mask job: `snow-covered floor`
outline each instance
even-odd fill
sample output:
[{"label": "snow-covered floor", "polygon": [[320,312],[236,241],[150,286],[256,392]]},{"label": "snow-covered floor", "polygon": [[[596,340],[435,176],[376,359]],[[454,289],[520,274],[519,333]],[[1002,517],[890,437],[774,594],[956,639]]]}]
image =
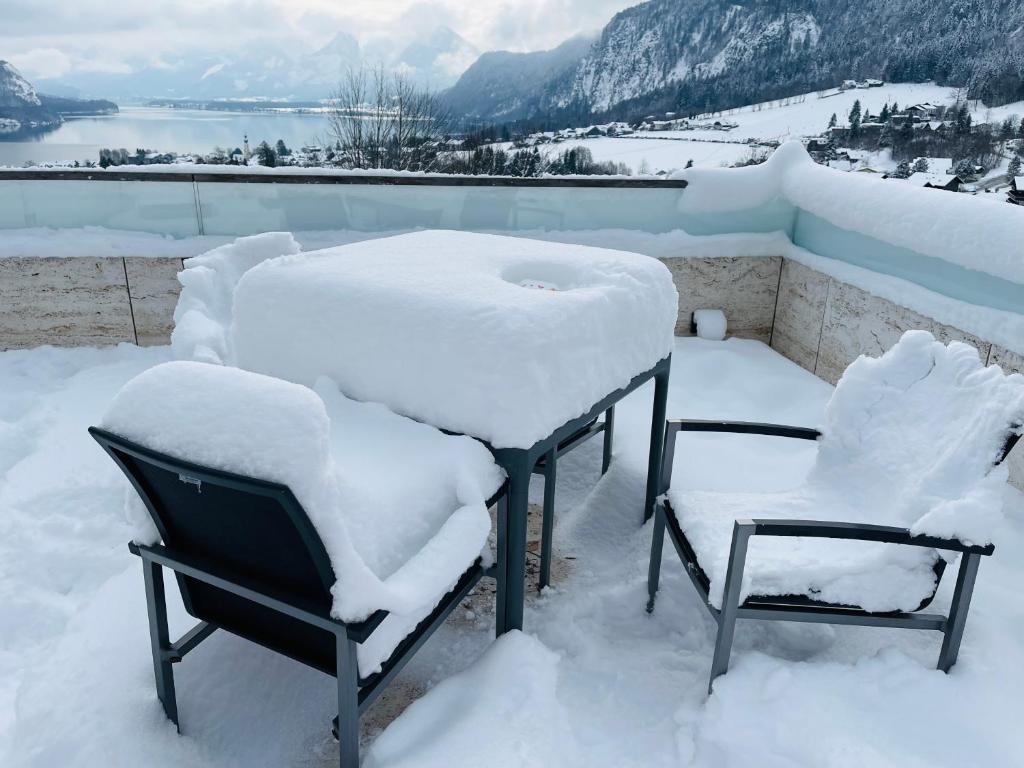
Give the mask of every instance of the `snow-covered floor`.
[{"label": "snow-covered floor", "polygon": [[[948,677],[934,670],[940,638],[934,633],[805,625],[739,624],[731,671],[705,696],[713,629],[673,554],[668,550],[656,613],[644,613],[650,526],[639,526],[651,392],[645,387],[618,407],[615,461],[607,476],[599,478],[600,446],[596,440],[560,461],[555,549],[575,560],[569,576],[527,607],[526,636],[512,635],[492,645],[493,616],[459,614],[430,641],[401,676],[402,689],[432,689],[366,748],[366,763],[378,766],[735,766],[1024,765],[1017,729],[1024,686],[1024,558],[1024,495],[1007,489],[1007,513],[994,556],[983,561],[959,664]],[[333,714],[333,679],[221,632],[213,636],[176,668],[183,736],[165,721],[154,694],[140,568],[124,547],[130,534],[121,509],[123,478],[85,432],[123,381],[170,356],[167,349],[118,348],[0,352],[0,766],[335,766],[338,750],[327,729]],[[755,341],[679,339],[676,346],[669,411],[672,416],[745,419],[816,425],[832,388]],[[797,484],[811,463],[813,444],[761,437],[697,436],[682,444],[675,482],[706,489],[780,489]],[[172,607],[172,633],[190,626],[179,604]],[[947,578],[935,607],[944,610],[952,587]]]}]

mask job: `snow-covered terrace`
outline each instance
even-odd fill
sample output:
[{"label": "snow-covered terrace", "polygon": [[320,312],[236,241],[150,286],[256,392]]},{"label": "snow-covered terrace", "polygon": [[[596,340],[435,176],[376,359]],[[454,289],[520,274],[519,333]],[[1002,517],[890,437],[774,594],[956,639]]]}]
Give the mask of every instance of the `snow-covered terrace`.
[{"label": "snow-covered terrace", "polygon": [[[183,736],[166,721],[154,695],[139,565],[124,549],[131,534],[122,509],[124,480],[87,435],[121,384],[170,356],[164,318],[145,339],[138,331],[145,312],[166,314],[174,299],[141,259],[167,265],[243,234],[273,229],[293,230],[306,250],[416,228],[474,229],[616,247],[665,259],[681,294],[678,334],[686,335],[692,309],[721,306],[739,336],[723,342],[676,338],[668,415],[819,426],[834,381],[851,355],[881,352],[907,327],[926,327],[941,337],[966,339],[1008,370],[1024,369],[1024,218],[1015,210],[928,190],[897,188],[813,167],[788,148],[765,167],[688,173],[688,186],[467,186],[451,184],[259,184],[248,182],[0,179],[0,347],[31,346],[26,340],[93,339],[75,348],[37,347],[0,352],[0,765],[227,766],[335,765],[338,749],[325,725],[336,711],[333,679],[224,633],[215,634],[176,669]],[[368,714],[366,764],[379,766],[524,765],[593,766],[1024,765],[1015,729],[1024,679],[1023,602],[1024,494],[1008,486],[995,554],[982,564],[959,663],[948,676],[933,669],[939,639],[930,633],[813,625],[741,623],[730,671],[706,697],[713,628],[676,559],[666,556],[657,612],[644,613],[651,526],[637,527],[646,471],[651,391],[644,387],[617,408],[615,459],[603,478],[599,443],[588,443],[558,464],[555,585],[527,603],[526,632],[493,642],[493,599],[483,590],[457,611]],[[681,440],[673,485],[698,490],[779,491],[799,484],[813,461],[814,445],[752,436],[704,435]],[[79,285],[75,263],[119,262],[131,329],[75,335],[75,323],[115,309],[103,285]],[[172,636],[189,628],[189,620],[171,588]],[[40,263],[65,279],[64,290],[40,289]],[[933,608],[946,611],[953,586],[946,578]]]}]

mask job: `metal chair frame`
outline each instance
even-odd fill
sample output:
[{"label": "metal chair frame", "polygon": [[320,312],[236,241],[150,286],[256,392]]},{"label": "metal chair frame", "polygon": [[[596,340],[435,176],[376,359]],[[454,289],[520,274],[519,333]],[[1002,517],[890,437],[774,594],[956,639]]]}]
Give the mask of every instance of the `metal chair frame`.
[{"label": "metal chair frame", "polygon": [[[338,716],[331,725],[340,745],[339,761],[342,768],[357,768],[359,759],[359,718],[484,575],[494,576],[494,569],[485,569],[478,558],[426,618],[397,646],[378,672],[362,678],[358,672],[356,646],[367,641],[389,614],[380,609],[361,622],[345,622],[332,617],[324,607],[276,591],[208,559],[163,545],[148,546],[131,543],[128,550],[142,559],[156,691],[167,717],[180,729],[172,665],[178,662],[221,627],[214,621],[201,620],[181,637],[172,641],[169,634],[163,568],[171,569],[177,576],[187,611],[194,613],[185,578],[193,579],[335,636]],[[143,478],[129,468],[126,458],[177,474],[180,481],[194,486],[199,494],[207,484],[274,499],[296,528],[328,590],[335,579],[324,547],[304,510],[287,486],[205,467],[171,457],[132,442],[107,431],[92,427],[89,432],[124,472],[144,502],[164,542],[167,531]],[[239,635],[257,644],[328,672],[288,649],[261,642],[258,637]],[[507,482],[488,502],[488,506],[497,503],[500,510],[507,505]]]},{"label": "metal chair frame", "polygon": [[[721,608],[716,608],[709,599],[709,582],[666,497],[661,499],[656,508],[648,581],[648,612],[653,611],[659,584],[664,537],[666,528],[689,578],[718,627],[708,689],[710,695],[716,678],[727,672],[737,619],[746,619],[856,625],[939,631],[944,636],[936,668],[948,673],[957,660],[981,557],[993,554],[994,545],[974,546],[955,539],[910,534],[909,529],[860,523],[805,520],[743,519],[735,520]],[[741,603],[739,599],[749,540],[754,536],[833,538],[915,546],[959,552],[961,559],[949,615],[919,613],[930,604],[934,592],[913,612],[870,612],[854,606],[823,602],[806,595],[778,596],[750,596]],[[822,435],[818,430],[792,426],[746,422],[691,420],[669,420],[666,424],[660,491],[662,497],[670,487],[676,440],[679,432],[729,433],[763,435],[816,441]],[[1020,438],[1016,427],[1011,432],[994,464],[1002,463]],[[935,587],[936,591],[944,563],[940,560]]]}]

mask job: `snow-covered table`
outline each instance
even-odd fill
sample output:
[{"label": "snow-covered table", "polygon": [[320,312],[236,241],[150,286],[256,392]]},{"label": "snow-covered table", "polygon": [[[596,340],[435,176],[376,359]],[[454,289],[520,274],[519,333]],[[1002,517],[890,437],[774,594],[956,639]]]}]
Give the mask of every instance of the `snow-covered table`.
[{"label": "snow-covered table", "polygon": [[499,512],[498,549],[499,631],[521,627],[529,475],[543,462],[548,482],[553,488],[555,458],[620,399],[653,377],[656,382],[645,517],[652,513],[662,449],[670,354],[677,311],[677,295],[669,270],[657,260],[632,253],[515,238],[446,231],[426,231],[267,260],[245,272],[234,291],[229,360],[240,367],[312,386],[322,377],[330,377],[346,396],[359,400],[381,402],[399,414],[484,441],[509,475],[510,491]]}]

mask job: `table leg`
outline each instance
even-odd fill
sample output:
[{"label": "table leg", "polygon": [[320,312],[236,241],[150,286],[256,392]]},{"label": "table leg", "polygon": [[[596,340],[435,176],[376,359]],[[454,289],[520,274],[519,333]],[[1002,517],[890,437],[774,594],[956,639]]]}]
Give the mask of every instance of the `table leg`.
[{"label": "table leg", "polygon": [[498,581],[498,601],[499,611],[496,621],[496,631],[499,635],[512,630],[522,630],[524,610],[528,499],[529,485],[533,467],[528,453],[524,451],[507,462],[502,462],[509,479],[506,521],[503,526],[499,519],[498,542],[504,538],[504,547],[499,543]]},{"label": "table leg", "polygon": [[550,576],[552,552],[553,523],[555,500],[557,455],[557,449],[553,447],[545,454],[544,477],[544,489],[543,512],[541,542],[541,560],[538,590],[542,590],[550,584]]},{"label": "table leg", "polygon": [[615,406],[613,405],[606,410],[604,420],[604,437],[603,446],[602,469],[601,471],[603,475],[608,471],[611,461],[612,456],[614,433],[614,424]]},{"label": "table leg", "polygon": [[496,636],[500,636],[506,631],[505,624],[506,602],[508,594],[506,573],[508,558],[508,516],[509,496],[507,491],[499,497],[496,507],[496,585],[495,628]]},{"label": "table leg", "polygon": [[652,412],[652,422],[647,482],[643,521],[645,522],[653,515],[660,482],[660,471],[663,457],[665,424],[667,412],[667,403],[670,366],[666,365],[663,371],[655,375],[655,388]]}]

